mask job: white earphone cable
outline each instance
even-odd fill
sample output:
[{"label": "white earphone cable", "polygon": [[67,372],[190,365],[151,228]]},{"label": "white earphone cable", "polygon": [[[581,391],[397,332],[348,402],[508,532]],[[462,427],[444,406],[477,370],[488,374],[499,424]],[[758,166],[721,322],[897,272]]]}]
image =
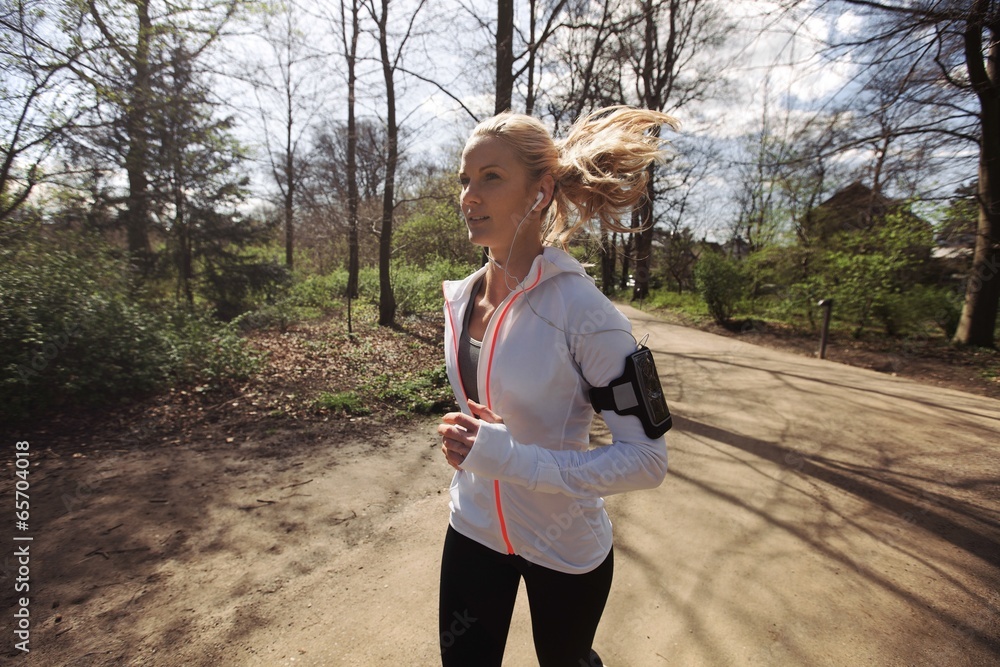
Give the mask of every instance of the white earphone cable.
[{"label": "white earphone cable", "polygon": [[[539,313],[534,307],[528,294],[530,290],[525,286],[524,281],[519,282],[516,277],[509,273],[505,266],[496,261],[491,251],[487,248],[487,257],[492,264],[503,270],[505,286],[512,292],[519,290],[523,296],[532,313],[548,325],[569,336],[584,336],[617,331],[621,331],[629,335],[633,340],[638,348],[641,344],[629,330],[622,328],[605,329],[586,332],[575,332],[567,331]],[[534,204],[521,219],[516,228],[510,246],[505,264],[509,263],[513,248],[522,225],[543,199],[543,192]],[[509,284],[510,278],[514,280],[514,287]],[[463,215],[466,213],[463,207]]]}]

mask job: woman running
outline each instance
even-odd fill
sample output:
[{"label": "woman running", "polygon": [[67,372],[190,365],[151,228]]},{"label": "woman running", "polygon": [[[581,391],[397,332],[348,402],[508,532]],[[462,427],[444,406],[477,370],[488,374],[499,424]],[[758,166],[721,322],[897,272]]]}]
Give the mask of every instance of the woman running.
[{"label": "woman running", "polygon": [[612,530],[602,496],[660,485],[667,471],[667,451],[663,435],[651,434],[638,416],[608,409],[601,412],[612,435],[612,444],[591,449],[588,438],[595,409],[588,391],[617,383],[626,371],[626,359],[638,349],[629,322],[597,288],[582,266],[563,249],[574,234],[592,222],[609,231],[632,232],[619,221],[644,199],[650,164],[663,159],[661,127],[675,127],[675,119],[659,112],[616,106],[578,120],[563,141],[555,141],[538,119],[505,112],[477,125],[463,150],[461,168],[461,203],[471,242],[486,249],[490,261],[464,280],[445,282],[445,366],[462,411],[446,414],[438,428],[446,461],[457,470],[451,485],[451,513],[441,567],[439,622],[442,663],[447,667],[500,667],[519,583],[525,581],[536,654],[541,667],[587,667],[603,665],[592,644],[610,589],[613,571]]}]

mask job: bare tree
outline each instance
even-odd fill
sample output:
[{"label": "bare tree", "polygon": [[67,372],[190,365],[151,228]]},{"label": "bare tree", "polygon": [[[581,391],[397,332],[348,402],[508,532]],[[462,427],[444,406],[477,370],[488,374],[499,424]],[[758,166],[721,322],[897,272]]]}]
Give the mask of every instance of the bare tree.
[{"label": "bare tree", "polygon": [[495,39],[496,67],[495,72],[495,104],[494,113],[498,114],[511,109],[514,83],[513,67],[514,59],[513,51],[514,19],[514,0],[498,0],[497,5],[498,12]]},{"label": "bare tree", "polygon": [[348,73],[347,165],[346,172],[348,192],[349,238],[349,251],[347,297],[351,299],[358,297],[359,270],[358,223],[357,143],[357,125],[355,115],[357,74],[356,76],[357,54],[357,47],[359,35],[359,11],[358,0],[351,0],[350,32],[347,27],[347,14],[345,10],[345,2],[341,0],[341,33]]},{"label": "bare tree", "polygon": [[390,0],[364,0],[366,9],[377,27],[377,36],[386,96],[386,129],[387,139],[382,213],[379,235],[379,283],[380,287],[379,308],[379,326],[394,326],[396,305],[391,280],[392,229],[395,205],[395,187],[396,171],[399,161],[399,125],[397,119],[395,75],[400,66],[407,42],[414,33],[416,19],[427,0],[419,0],[409,17],[405,30],[395,46],[394,53],[390,54],[389,13]]},{"label": "bare tree", "polygon": [[554,68],[563,83],[562,89],[549,96],[548,113],[553,116],[557,127],[573,122],[589,109],[624,103],[626,95],[622,87],[623,81],[621,63],[624,56],[620,49],[620,34],[634,28],[638,20],[622,0],[609,0],[600,4],[600,13],[596,14],[586,5],[572,6],[567,9],[566,28],[552,44]]},{"label": "bare tree", "polygon": [[[533,115],[537,96],[536,87],[536,77],[541,66],[541,53],[544,46],[563,25],[560,21],[568,0],[558,0],[552,4],[529,0],[528,36],[521,36],[525,46],[523,53],[514,58],[514,62],[525,61],[513,74],[513,80],[517,81],[522,75],[526,75],[525,90],[525,114]],[[539,4],[544,13],[539,14]]]},{"label": "bare tree", "polygon": [[[385,180],[385,148],[387,143],[385,127],[376,119],[362,119],[355,120],[354,141],[346,123],[329,121],[320,125],[310,141],[311,149],[308,159],[310,166],[301,186],[299,209],[305,217],[302,224],[308,229],[298,228],[299,249],[304,251],[311,242],[313,255],[323,257],[325,266],[332,266],[335,255],[340,265],[347,256],[350,267],[351,245],[355,246],[358,265],[375,264],[377,257],[370,252],[368,239],[360,233],[379,224],[381,217],[381,193]],[[354,179],[348,176],[348,148],[354,143]],[[353,182],[355,203],[353,210],[350,201]]]},{"label": "bare tree", "polygon": [[39,183],[59,177],[49,162],[86,108],[80,89],[73,87],[74,79],[72,72],[83,52],[69,41],[61,42],[67,33],[61,30],[50,12],[44,11],[44,3],[38,0],[1,0],[0,5],[0,135],[3,139],[0,143],[0,220],[5,220],[25,202]]},{"label": "bare tree", "polygon": [[[721,61],[711,63],[704,57],[722,44],[731,27],[721,7],[702,0],[638,0],[638,13],[641,17],[641,38],[631,41],[631,61],[635,77],[635,94],[642,106],[652,110],[674,112],[704,97],[721,82]],[[639,226],[635,241],[635,281],[632,299],[641,299],[648,294],[654,219],[653,208],[656,197],[655,165],[651,165],[646,198],[640,209]]]},{"label": "bare tree", "polygon": [[302,144],[312,127],[313,120],[323,109],[322,88],[319,81],[319,63],[326,56],[314,46],[301,10],[293,1],[279,6],[275,16],[266,16],[263,34],[271,50],[269,61],[259,63],[251,79],[262,126],[269,168],[280,196],[284,224],[285,262],[289,270],[294,268],[294,235],[297,192],[304,176],[306,147]]},{"label": "bare tree", "polygon": [[963,148],[974,146],[978,149],[978,191],[979,219],[976,245],[961,318],[954,339],[958,343],[993,347],[1000,292],[1000,108],[1000,7],[994,0],[972,0],[968,2],[941,2],[930,0],[831,0],[822,4],[838,14],[847,6],[866,19],[865,31],[844,37],[834,44],[834,55],[847,54],[861,67],[903,73],[898,87],[911,104],[924,106],[930,113],[922,114],[894,129],[895,138],[918,134],[939,135],[950,139],[956,168],[961,164]]}]

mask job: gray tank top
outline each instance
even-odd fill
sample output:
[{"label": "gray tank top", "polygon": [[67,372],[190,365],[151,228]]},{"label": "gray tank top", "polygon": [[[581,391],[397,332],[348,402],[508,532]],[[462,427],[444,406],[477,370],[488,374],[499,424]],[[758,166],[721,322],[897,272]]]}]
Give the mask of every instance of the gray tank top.
[{"label": "gray tank top", "polygon": [[465,314],[464,322],[459,340],[458,361],[461,380],[467,397],[478,403],[480,401],[478,393],[478,366],[482,344],[483,343],[470,337],[469,330],[474,303],[481,288],[482,280],[478,280],[474,286]]}]

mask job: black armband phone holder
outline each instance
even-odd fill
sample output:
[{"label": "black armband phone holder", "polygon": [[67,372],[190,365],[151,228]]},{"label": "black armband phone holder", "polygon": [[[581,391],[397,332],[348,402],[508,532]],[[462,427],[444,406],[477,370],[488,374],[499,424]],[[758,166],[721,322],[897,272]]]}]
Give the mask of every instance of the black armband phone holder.
[{"label": "black armband phone holder", "polygon": [[659,438],[671,428],[672,420],[650,350],[646,347],[640,345],[637,351],[627,357],[623,374],[607,386],[590,388],[589,396],[596,413],[608,408],[621,415],[634,415],[639,418],[648,437]]}]

